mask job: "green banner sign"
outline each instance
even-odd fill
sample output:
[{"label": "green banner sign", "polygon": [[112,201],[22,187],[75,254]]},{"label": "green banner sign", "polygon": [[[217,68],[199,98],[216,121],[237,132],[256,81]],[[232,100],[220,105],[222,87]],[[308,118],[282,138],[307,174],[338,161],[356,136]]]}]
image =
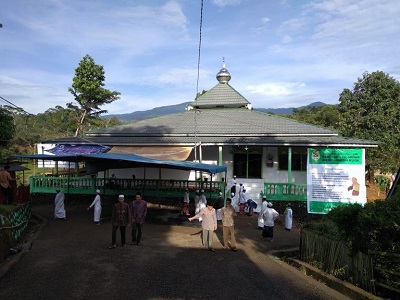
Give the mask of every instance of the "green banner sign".
[{"label": "green banner sign", "polygon": [[329,148],[329,149],[320,148],[318,149],[310,149],[309,154],[309,160],[310,164],[330,164],[335,165],[340,164],[344,164],[361,165],[363,162],[363,149],[333,149]]}]

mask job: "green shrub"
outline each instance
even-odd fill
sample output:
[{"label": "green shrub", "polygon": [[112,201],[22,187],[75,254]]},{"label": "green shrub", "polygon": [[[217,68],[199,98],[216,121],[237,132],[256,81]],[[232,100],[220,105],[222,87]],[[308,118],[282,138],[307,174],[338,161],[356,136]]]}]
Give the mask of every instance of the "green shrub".
[{"label": "green shrub", "polygon": [[340,240],[341,237],[340,232],[338,227],[335,223],[330,220],[326,218],[324,218],[324,219],[307,223],[304,225],[304,229],[306,229],[314,232],[317,233],[322,236],[332,238],[330,239]]},{"label": "green shrub", "polygon": [[381,191],[385,191],[388,190],[390,185],[391,181],[389,177],[384,175],[375,175],[374,180],[375,182],[379,187]]}]

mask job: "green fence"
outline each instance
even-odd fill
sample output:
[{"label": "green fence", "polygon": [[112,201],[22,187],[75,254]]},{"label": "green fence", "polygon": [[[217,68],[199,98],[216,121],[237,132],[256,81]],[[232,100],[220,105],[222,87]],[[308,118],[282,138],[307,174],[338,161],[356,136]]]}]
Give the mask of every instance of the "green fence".
[{"label": "green fence", "polygon": [[3,212],[0,216],[0,261],[9,255],[10,249],[15,246],[26,229],[29,221],[31,217],[31,212],[30,205],[31,204],[27,203],[22,205],[17,206],[8,212]]},{"label": "green fence", "polygon": [[102,193],[107,195],[130,194],[132,195],[139,191],[145,196],[168,198],[173,197],[182,197],[184,190],[188,188],[193,198],[195,191],[203,189],[208,197],[214,199],[218,197],[218,192],[226,190],[224,181],[201,181],[179,180],[134,179],[114,179],[112,178],[106,179],[90,177],[61,177],[39,176],[32,176],[30,179],[30,193],[54,193],[56,188],[60,188],[64,193],[75,194],[94,194],[96,189],[100,189]]},{"label": "green fence", "polygon": [[283,201],[307,201],[307,184],[301,184],[279,183],[264,183],[264,193],[268,200]]},{"label": "green fence", "polygon": [[[55,188],[61,188],[64,193],[75,194],[93,194],[97,188],[103,191],[101,192],[108,195],[116,195],[120,193],[133,194],[139,191],[148,196],[169,198],[170,197],[181,197],[185,188],[189,189],[191,193],[191,197],[194,197],[194,191],[197,189],[204,189],[209,198],[214,199],[218,197],[218,191],[225,191],[228,197],[230,193],[229,190],[225,190],[225,181],[173,180],[141,179],[118,179],[106,178],[108,179],[89,177],[63,177],[41,176],[32,176],[30,179],[30,193],[54,193]],[[282,201],[307,201],[307,184],[271,183],[264,183],[264,194],[269,200]]]}]

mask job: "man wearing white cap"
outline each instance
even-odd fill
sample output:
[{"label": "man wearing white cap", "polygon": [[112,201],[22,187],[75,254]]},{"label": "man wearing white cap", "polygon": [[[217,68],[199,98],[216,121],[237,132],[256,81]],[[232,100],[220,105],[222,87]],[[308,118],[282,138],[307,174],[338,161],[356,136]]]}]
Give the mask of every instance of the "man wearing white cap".
[{"label": "man wearing white cap", "polygon": [[95,225],[100,225],[100,221],[102,208],[101,202],[100,191],[98,188],[96,191],[96,195],[93,201],[89,207],[87,208],[88,212],[94,205],[94,221]]},{"label": "man wearing white cap", "polygon": [[231,181],[231,194],[234,193],[232,194],[236,195],[236,188],[237,182],[236,175],[234,175]]},{"label": "man wearing white cap", "polygon": [[258,228],[263,229],[264,227],[264,223],[263,214],[265,211],[267,207],[268,202],[265,195],[264,197],[263,195],[262,200],[261,209],[258,218]]},{"label": "man wearing white cap", "polygon": [[271,207],[273,206],[271,202],[267,202],[267,207],[263,214],[264,223],[264,227],[263,232],[262,234],[263,238],[270,238],[270,242],[271,241],[273,240],[274,228],[274,223],[275,219],[279,216],[279,213],[274,209]]},{"label": "man wearing white cap", "polygon": [[119,195],[118,199],[118,203],[115,204],[113,208],[112,215],[111,224],[112,222],[112,245],[108,249],[112,249],[116,248],[116,232],[119,226],[120,229],[121,237],[121,243],[124,248],[125,244],[125,237],[126,227],[129,223],[130,225],[131,217],[130,208],[128,204],[125,201],[124,195]]}]

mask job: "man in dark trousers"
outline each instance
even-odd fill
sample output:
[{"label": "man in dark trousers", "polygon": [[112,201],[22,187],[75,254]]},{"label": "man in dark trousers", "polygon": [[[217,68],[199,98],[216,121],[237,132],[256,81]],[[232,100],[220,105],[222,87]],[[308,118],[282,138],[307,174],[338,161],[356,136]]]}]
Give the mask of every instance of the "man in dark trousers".
[{"label": "man in dark trousers", "polygon": [[142,198],[141,192],[137,192],[135,198],[135,199],[130,205],[130,207],[132,215],[132,244],[140,245],[140,243],[142,235],[142,229],[147,213],[147,203]]},{"label": "man in dark trousers", "polygon": [[115,204],[113,208],[112,215],[112,245],[108,249],[112,249],[116,248],[116,232],[119,226],[120,230],[121,236],[121,243],[123,248],[125,245],[125,236],[126,226],[130,224],[129,223],[131,218],[130,208],[128,204],[125,201],[124,195],[119,195],[118,199],[118,203]]},{"label": "man in dark trousers", "polygon": [[3,203],[6,204],[12,204],[13,202],[13,191],[10,184],[10,181],[15,181],[16,179],[11,177],[11,175],[9,172],[10,166],[6,165],[5,167],[4,165],[4,170],[0,171],[0,187],[3,194]]}]

